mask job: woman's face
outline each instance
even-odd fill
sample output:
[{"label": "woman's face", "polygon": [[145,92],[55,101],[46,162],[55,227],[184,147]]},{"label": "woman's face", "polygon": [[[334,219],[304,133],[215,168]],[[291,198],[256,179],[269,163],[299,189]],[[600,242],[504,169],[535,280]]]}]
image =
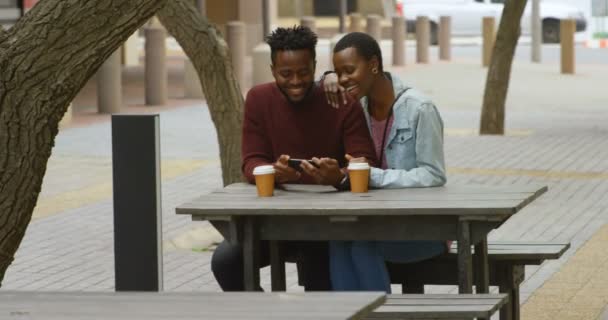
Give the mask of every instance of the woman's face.
[{"label": "woman's face", "polygon": [[333,54],[333,63],[336,74],[337,72],[339,84],[345,88],[350,96],[358,100],[365,96],[370,92],[376,74],[371,71],[375,68],[378,69],[378,60],[374,57],[369,60],[359,54],[355,47],[350,47]]}]

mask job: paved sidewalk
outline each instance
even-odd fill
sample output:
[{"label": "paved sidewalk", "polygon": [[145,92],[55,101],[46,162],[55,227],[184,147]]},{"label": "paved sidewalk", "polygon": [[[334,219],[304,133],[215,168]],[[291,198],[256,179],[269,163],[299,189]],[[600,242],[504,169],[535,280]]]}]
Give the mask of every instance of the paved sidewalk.
[{"label": "paved sidewalk", "polygon": [[[413,64],[393,70],[409,83],[429,94],[436,102],[444,119],[446,130],[445,148],[450,184],[468,183],[486,185],[547,184],[550,191],[490,235],[491,239],[572,241],[572,248],[560,260],[526,268],[526,280],[522,287],[523,319],[560,319],[598,319],[607,303],[608,253],[607,229],[608,215],[608,105],[604,87],[608,80],[608,65],[580,65],[576,76],[560,76],[556,66],[548,64],[534,65],[523,62],[515,62],[507,107],[507,136],[476,136],[485,72],[476,61],[456,58],[452,63]],[[110,125],[108,116],[92,114],[94,83],[90,83],[76,100],[74,123],[61,131],[56,141],[34,217],[16,257],[4,280],[2,290],[114,290],[113,258]],[[169,107],[149,108],[141,106],[141,68],[132,68],[127,74],[125,103],[131,112],[159,112],[161,116],[162,187],[164,254],[164,288],[169,291],[219,291],[210,271],[210,245],[220,237],[206,222],[193,222],[174,213],[175,206],[211,189],[222,187],[217,142],[214,128],[203,101],[180,99],[180,58],[173,58],[171,98]],[[289,290],[299,290],[294,269],[290,264],[288,279]],[[452,287],[429,287],[430,292],[455,292]],[[263,270],[263,285],[268,288],[268,268]],[[327,65],[327,61],[319,61],[320,68]]]}]

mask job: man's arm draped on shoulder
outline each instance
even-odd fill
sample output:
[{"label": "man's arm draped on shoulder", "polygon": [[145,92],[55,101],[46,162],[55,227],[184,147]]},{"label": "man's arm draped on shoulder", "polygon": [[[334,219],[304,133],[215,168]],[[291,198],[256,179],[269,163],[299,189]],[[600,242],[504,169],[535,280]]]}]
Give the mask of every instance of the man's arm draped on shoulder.
[{"label": "man's arm draped on shoulder", "polygon": [[257,92],[256,88],[252,88],[248,93],[245,101],[245,105],[242,136],[242,171],[247,180],[251,183],[255,183],[255,178],[253,175],[254,168],[261,165],[270,165],[276,160],[272,158],[272,146],[269,135],[264,124],[264,110],[263,105],[264,101]]},{"label": "man's arm draped on shoulder", "polygon": [[358,101],[354,101],[352,105],[345,107],[349,109],[345,117],[344,122],[343,136],[345,152],[355,158],[364,157],[368,160],[371,166],[377,166],[378,164],[375,152],[374,144],[369,131],[363,109]]}]

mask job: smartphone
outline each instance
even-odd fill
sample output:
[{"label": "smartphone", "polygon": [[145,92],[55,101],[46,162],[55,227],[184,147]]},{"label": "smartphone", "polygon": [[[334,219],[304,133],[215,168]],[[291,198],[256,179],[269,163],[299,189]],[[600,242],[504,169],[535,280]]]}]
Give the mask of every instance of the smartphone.
[{"label": "smartphone", "polygon": [[302,168],[299,166],[301,165],[302,161],[307,161],[314,166],[318,168],[318,165],[311,160],[297,159],[289,159],[288,162],[288,166],[296,170],[301,171],[302,171]]}]

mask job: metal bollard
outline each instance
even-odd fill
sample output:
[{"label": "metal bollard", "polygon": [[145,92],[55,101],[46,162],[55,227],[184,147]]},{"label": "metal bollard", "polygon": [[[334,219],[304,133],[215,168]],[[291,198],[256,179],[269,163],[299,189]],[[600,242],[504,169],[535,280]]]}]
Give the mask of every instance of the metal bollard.
[{"label": "metal bollard", "polygon": [[575,74],[575,48],[574,35],[576,28],[576,23],[574,19],[562,19],[560,23],[560,34],[561,56],[561,74]]},{"label": "metal bollard", "polygon": [[112,160],[113,180],[115,287],[115,291],[163,291],[163,274],[161,196],[159,114],[154,115],[112,115]]},{"label": "metal bollard", "polygon": [[303,26],[307,27],[314,32],[317,33],[316,24],[315,18],[310,16],[305,16],[301,18],[301,20],[300,24]]},{"label": "metal bollard", "polygon": [[245,23],[238,21],[232,21],[227,23],[227,43],[230,50],[231,59],[235,75],[241,89],[245,88],[244,69],[245,68],[244,64],[246,52],[246,42]]},{"label": "metal bollard", "polygon": [[97,73],[97,93],[98,113],[115,113],[120,111],[122,104],[122,95],[121,58],[121,54],[120,50],[117,50],[102,64]]},{"label": "metal bollard", "polygon": [[380,23],[381,19],[380,15],[372,14],[367,16],[367,18],[366,33],[373,37],[379,44],[381,40],[381,27]]},{"label": "metal bollard", "polygon": [[401,66],[405,65],[405,41],[406,29],[405,18],[402,16],[393,16],[392,21],[392,36],[393,58],[393,66]]},{"label": "metal bollard", "polygon": [[417,63],[429,63],[429,57],[430,35],[430,23],[428,17],[424,16],[419,16],[416,20],[416,52],[417,54],[416,59]]},{"label": "metal bollard", "polygon": [[349,32],[361,32],[363,31],[362,24],[362,18],[361,14],[357,13],[352,13],[349,15],[350,19],[349,28]]},{"label": "metal bollard", "polygon": [[495,17],[483,17],[482,28],[483,37],[482,56],[482,66],[485,67],[489,66],[490,62],[495,39]]},{"label": "metal bollard", "polygon": [[451,60],[451,17],[447,16],[441,16],[440,19],[438,34],[439,52],[439,60]]},{"label": "metal bollard", "polygon": [[346,31],[346,23],[345,19],[347,14],[347,1],[345,0],[339,0],[339,33],[345,33]]},{"label": "metal bollard", "polygon": [[145,105],[163,105],[167,103],[168,97],[168,77],[166,65],[165,32],[163,28],[155,26],[145,27]]},{"label": "metal bollard", "polygon": [[540,16],[540,0],[531,0],[532,4],[531,24],[531,34],[532,38],[531,49],[531,62],[541,63],[541,56],[542,32],[542,24]]}]

